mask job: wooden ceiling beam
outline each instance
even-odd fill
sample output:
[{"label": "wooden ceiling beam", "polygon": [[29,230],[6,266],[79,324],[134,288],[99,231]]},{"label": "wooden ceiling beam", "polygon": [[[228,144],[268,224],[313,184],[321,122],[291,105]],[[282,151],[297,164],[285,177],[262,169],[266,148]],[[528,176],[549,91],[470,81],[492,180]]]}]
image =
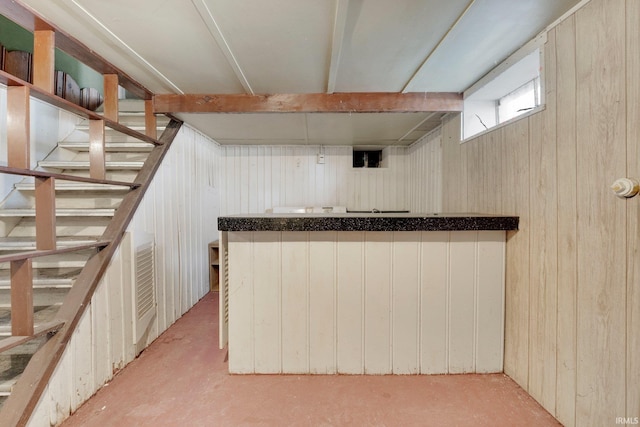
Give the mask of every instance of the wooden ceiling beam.
[{"label": "wooden ceiling beam", "polygon": [[191,94],[179,95],[175,94],[155,95],[153,99],[154,113],[314,113],[336,113],[417,112],[462,112],[463,95],[456,93],[391,93],[375,92],[371,93],[357,92],[347,93],[275,94],[256,95],[242,94]]}]

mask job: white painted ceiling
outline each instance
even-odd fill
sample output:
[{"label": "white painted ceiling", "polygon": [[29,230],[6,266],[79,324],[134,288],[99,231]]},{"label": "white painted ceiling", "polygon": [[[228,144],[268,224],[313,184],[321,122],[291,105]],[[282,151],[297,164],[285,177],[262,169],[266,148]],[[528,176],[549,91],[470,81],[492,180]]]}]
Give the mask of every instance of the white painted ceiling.
[{"label": "white painted ceiling", "polygon": [[[341,92],[462,92],[576,4],[579,0],[103,0],[19,0],[45,18],[98,53],[155,93],[251,94]],[[184,120],[223,144],[264,144],[408,145],[438,125],[442,114],[424,113],[337,114],[319,113],[262,114],[177,114]]]}]

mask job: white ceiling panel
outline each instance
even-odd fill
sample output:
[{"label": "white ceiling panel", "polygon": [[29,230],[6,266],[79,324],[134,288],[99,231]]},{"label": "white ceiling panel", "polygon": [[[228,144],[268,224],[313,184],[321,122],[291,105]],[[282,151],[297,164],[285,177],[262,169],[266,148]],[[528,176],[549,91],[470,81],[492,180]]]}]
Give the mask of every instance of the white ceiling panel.
[{"label": "white ceiling panel", "polygon": [[[21,0],[54,24],[82,42],[155,93],[315,93],[328,91],[345,92],[462,92],[581,0],[180,0]],[[391,144],[409,144],[438,125],[442,115],[429,116],[425,113],[365,114],[178,114],[182,119],[221,143],[358,145]]]},{"label": "white ceiling panel", "polygon": [[356,114],[342,113],[300,113],[278,114],[256,113],[254,114],[180,114],[179,117],[206,134],[215,136],[215,140],[221,144],[268,144],[285,145],[289,144],[316,145],[408,145],[439,124],[438,118],[429,126],[426,120],[432,114],[426,113],[360,113]]},{"label": "white ceiling panel", "polygon": [[379,0],[355,1],[350,1],[340,63],[337,76],[336,91],[384,91],[395,92],[400,91],[453,23],[468,5],[469,0],[407,0],[397,1]]},{"label": "white ceiling panel", "polygon": [[284,114],[254,113],[256,114],[180,114],[179,117],[207,134],[214,133],[216,141],[233,139],[242,140],[258,140],[262,138],[272,140],[296,140],[305,141],[306,135],[305,115],[292,113]]},{"label": "white ceiling panel", "polygon": [[207,4],[231,50],[255,93],[297,93],[322,92],[326,90],[333,25],[334,1],[298,0],[207,0]]},{"label": "white ceiling panel", "polygon": [[461,92],[469,87],[520,47],[533,38],[548,25],[577,3],[576,0],[477,0],[440,46],[406,89],[407,92],[422,91],[447,92]]}]

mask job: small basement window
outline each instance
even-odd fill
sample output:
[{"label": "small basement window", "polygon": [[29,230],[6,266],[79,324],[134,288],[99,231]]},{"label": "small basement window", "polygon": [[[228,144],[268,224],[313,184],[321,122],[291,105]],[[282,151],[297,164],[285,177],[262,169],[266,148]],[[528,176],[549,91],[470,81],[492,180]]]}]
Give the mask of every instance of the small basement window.
[{"label": "small basement window", "polygon": [[513,55],[485,77],[466,91],[464,95],[463,118],[463,140],[470,138],[493,127],[533,110],[542,105],[542,96],[540,71],[541,67],[541,49],[539,45],[544,41],[540,39],[535,39]]},{"label": "small basement window", "polygon": [[353,168],[377,168],[381,167],[382,154],[382,150],[353,150]]}]

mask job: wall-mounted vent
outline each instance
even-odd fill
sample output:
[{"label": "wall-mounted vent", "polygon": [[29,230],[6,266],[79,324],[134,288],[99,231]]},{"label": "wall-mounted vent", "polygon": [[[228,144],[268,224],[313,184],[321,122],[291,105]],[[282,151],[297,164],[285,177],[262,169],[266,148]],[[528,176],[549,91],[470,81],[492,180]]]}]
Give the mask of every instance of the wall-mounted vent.
[{"label": "wall-mounted vent", "polygon": [[229,301],[229,278],[228,255],[228,243],[226,233],[221,233],[220,244],[220,269],[219,298],[219,348],[221,349],[225,348],[228,342]]},{"label": "wall-mounted vent", "polygon": [[154,250],[153,243],[150,242],[136,248],[135,259],[136,307],[137,319],[142,320],[148,315],[150,311],[155,311],[156,304],[155,299],[155,286],[154,263]]},{"label": "wall-mounted vent", "polygon": [[127,257],[132,261],[129,265],[132,305],[133,331],[133,343],[136,348],[137,355],[146,347],[149,331],[157,312],[155,273],[155,251],[154,236],[146,233],[136,233],[126,232],[121,246],[126,252],[123,256]]}]

